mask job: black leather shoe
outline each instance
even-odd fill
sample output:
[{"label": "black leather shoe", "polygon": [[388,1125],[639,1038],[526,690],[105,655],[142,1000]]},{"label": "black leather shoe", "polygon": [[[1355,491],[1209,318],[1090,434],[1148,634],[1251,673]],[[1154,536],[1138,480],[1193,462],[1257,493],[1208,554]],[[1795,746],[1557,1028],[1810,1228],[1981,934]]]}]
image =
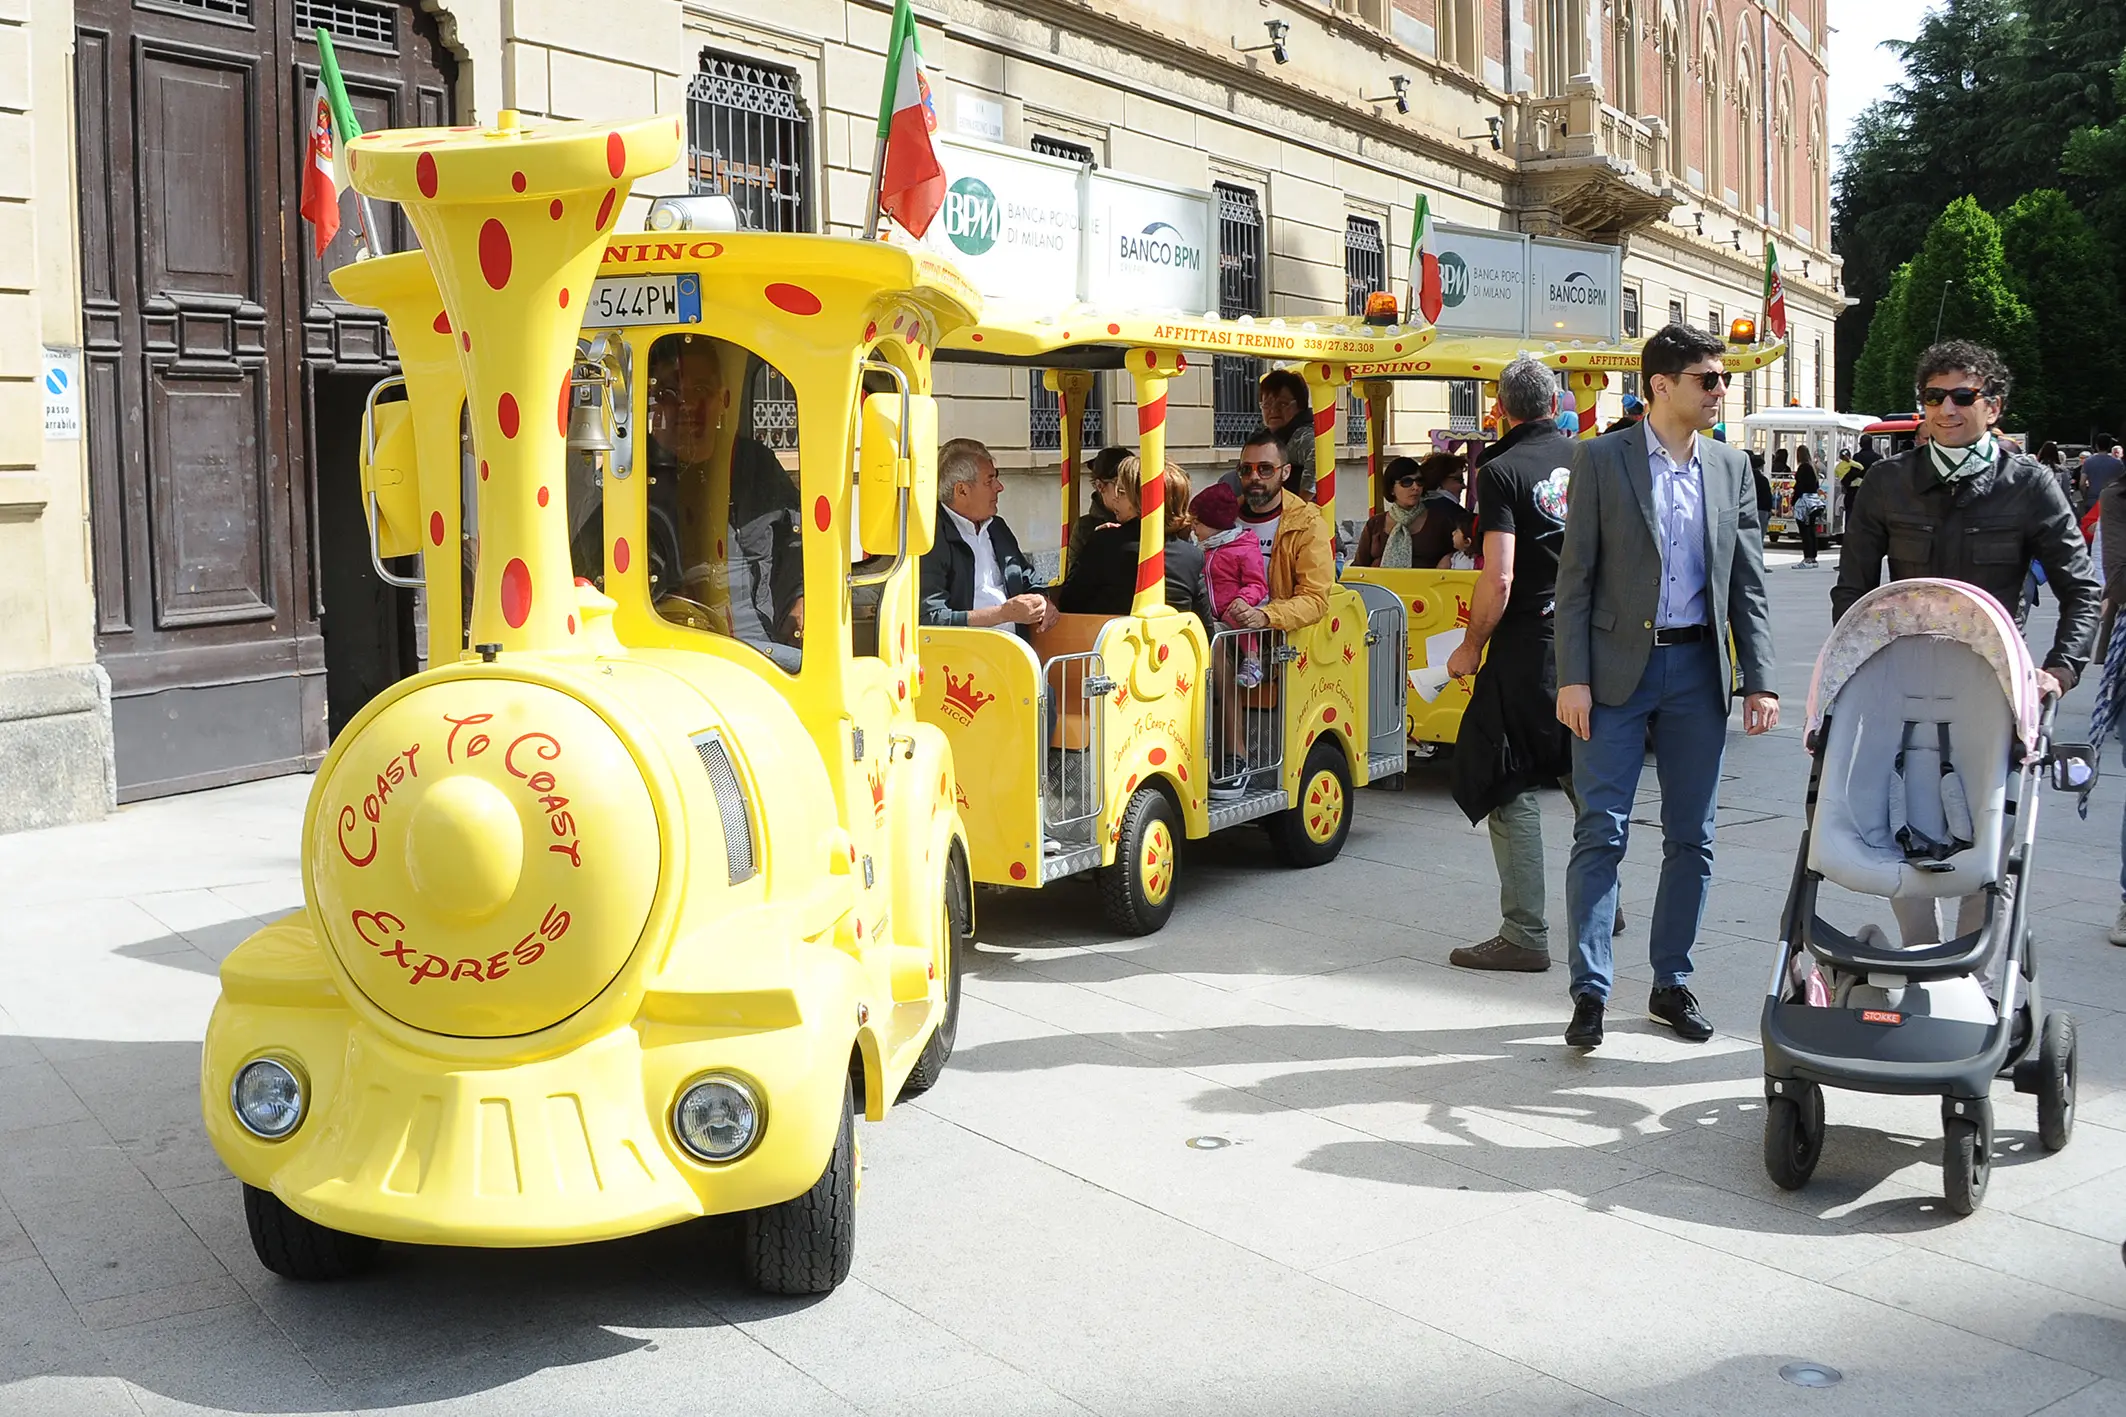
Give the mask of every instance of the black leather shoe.
[{"label": "black leather shoe", "polygon": [[1708,1040],[1715,1031],[1713,1025],[1706,1019],[1692,993],[1686,986],[1655,987],[1650,993],[1647,1016],[1653,1021],[1667,1024],[1685,1041],[1700,1042]]},{"label": "black leather shoe", "polygon": [[1574,1011],[1572,1019],[1565,1031],[1564,1040],[1568,1046],[1590,1048],[1601,1045],[1604,1034],[1604,1001],[1591,994],[1574,995]]}]

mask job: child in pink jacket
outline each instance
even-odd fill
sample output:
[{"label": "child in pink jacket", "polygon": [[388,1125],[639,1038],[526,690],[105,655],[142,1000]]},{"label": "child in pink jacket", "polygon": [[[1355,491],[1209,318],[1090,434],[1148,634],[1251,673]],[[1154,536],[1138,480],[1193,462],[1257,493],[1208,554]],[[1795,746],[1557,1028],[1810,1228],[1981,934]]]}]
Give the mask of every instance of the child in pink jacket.
[{"label": "child in pink jacket", "polygon": [[[1235,599],[1256,607],[1269,600],[1264,556],[1255,531],[1238,525],[1239,498],[1233,488],[1220,481],[1194,497],[1189,508],[1195,523],[1194,532],[1205,553],[1205,582],[1214,616],[1230,627],[1227,614]],[[1255,688],[1263,679],[1259,636],[1245,637],[1237,682],[1244,688]]]}]

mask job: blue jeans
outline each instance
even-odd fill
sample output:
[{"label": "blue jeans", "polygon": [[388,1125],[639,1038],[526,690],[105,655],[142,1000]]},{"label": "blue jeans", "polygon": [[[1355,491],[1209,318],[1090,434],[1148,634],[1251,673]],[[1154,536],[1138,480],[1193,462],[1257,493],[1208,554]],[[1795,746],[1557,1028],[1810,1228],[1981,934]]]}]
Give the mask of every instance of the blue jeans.
[{"label": "blue jeans", "polygon": [[1567,907],[1572,933],[1571,992],[1608,999],[1612,981],[1612,937],[1618,890],[1618,869],[1626,848],[1629,820],[1643,767],[1648,720],[1651,716],[1662,803],[1663,861],[1648,939],[1650,959],[1658,986],[1685,985],[1692,973],[1690,953],[1706,902],[1711,874],[1715,806],[1730,707],[1713,641],[1692,644],[1654,648],[1637,690],[1620,706],[1593,705],[1588,741],[1573,741],[1574,783],[1580,803],[1566,881]]}]

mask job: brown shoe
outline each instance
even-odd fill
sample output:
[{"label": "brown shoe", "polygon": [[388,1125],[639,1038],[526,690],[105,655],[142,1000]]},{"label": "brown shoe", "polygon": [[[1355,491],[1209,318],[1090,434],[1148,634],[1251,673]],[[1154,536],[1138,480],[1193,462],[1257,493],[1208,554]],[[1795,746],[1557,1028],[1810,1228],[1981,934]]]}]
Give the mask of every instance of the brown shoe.
[{"label": "brown shoe", "polygon": [[1497,936],[1474,946],[1457,948],[1450,953],[1450,963],[1456,966],[1481,970],[1515,972],[1544,972],[1550,968],[1552,962],[1549,953],[1514,944],[1501,936]]}]

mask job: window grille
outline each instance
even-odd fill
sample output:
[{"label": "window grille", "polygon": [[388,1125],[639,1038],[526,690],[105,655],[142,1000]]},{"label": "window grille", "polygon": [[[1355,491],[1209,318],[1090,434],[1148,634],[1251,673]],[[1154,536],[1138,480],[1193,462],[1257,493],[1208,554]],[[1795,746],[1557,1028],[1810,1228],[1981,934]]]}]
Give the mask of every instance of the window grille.
[{"label": "window grille", "polygon": [[751,436],[772,450],[794,452],[799,448],[798,429],[798,407],[794,389],[779,370],[756,358],[753,363],[747,396],[751,426]]},{"label": "window grille", "polygon": [[1797,383],[1794,353],[1796,341],[1789,339],[1786,355],[1780,360],[1784,371],[1783,380],[1785,405],[1791,406],[1795,403]]},{"label": "window grille", "polygon": [[1479,387],[1476,380],[1449,380],[1448,398],[1449,408],[1449,428],[1451,432],[1465,434],[1478,432],[1479,426]]},{"label": "window grille", "polygon": [[250,0],[160,0],[160,5],[183,11],[199,12],[222,20],[249,20],[251,13]]},{"label": "window grille", "polygon": [[1668,323],[1673,324],[1686,324],[1685,302],[1672,300],[1669,304]]},{"label": "window grille", "polygon": [[1824,407],[1824,343],[1819,337],[1814,344],[1814,406],[1820,408]]},{"label": "window grille", "polygon": [[796,72],[704,50],[701,71],[690,79],[687,99],[689,187],[691,193],[720,193],[731,196],[747,228],[780,232],[813,231],[809,110],[800,97]]},{"label": "window grille", "polygon": [[330,32],[335,41],[396,51],[398,5],[371,0],[295,0],[294,13],[295,32],[299,38],[311,38],[315,29],[322,28]]},{"label": "window grille", "polygon": [[[1632,287],[1624,287],[1622,295],[1622,310],[1623,332],[1626,340],[1639,340],[1642,334],[1641,296],[1639,289]],[[1622,391],[1625,396],[1638,397],[1640,380],[1638,373],[1626,373],[1622,379]]]},{"label": "window grille", "polygon": [[[1062,448],[1060,396],[1045,388],[1041,369],[1030,370],[1029,447],[1036,451],[1058,451]],[[1095,372],[1080,423],[1081,446],[1087,459],[1106,444],[1103,379]]]},{"label": "window grille", "polygon": [[1030,148],[1034,153],[1085,165],[1096,165],[1096,159],[1093,149],[1082,143],[1036,134],[1030,141]]},{"label": "window grille", "polygon": [[[1040,369],[1029,370],[1029,448],[1038,451],[1059,451],[1062,446],[1060,397],[1046,387]],[[1095,373],[1080,423],[1081,445],[1089,455],[1105,444],[1103,380]],[[1037,134],[1030,141],[1030,149],[1037,154],[1085,165],[1095,164],[1094,150],[1086,144]]]},{"label": "window grille", "polygon": [[[1219,314],[1226,319],[1263,314],[1263,222],[1259,197],[1254,189],[1217,182],[1215,192],[1219,213]],[[1259,422],[1258,361],[1246,356],[1216,355],[1213,361],[1215,447],[1238,447]]]},{"label": "window grille", "polygon": [[[1345,258],[1348,315],[1364,317],[1367,295],[1387,288],[1386,254],[1381,224],[1375,219],[1347,216]],[[1347,393],[1346,445],[1363,446],[1367,440],[1366,404],[1354,388]]]}]

